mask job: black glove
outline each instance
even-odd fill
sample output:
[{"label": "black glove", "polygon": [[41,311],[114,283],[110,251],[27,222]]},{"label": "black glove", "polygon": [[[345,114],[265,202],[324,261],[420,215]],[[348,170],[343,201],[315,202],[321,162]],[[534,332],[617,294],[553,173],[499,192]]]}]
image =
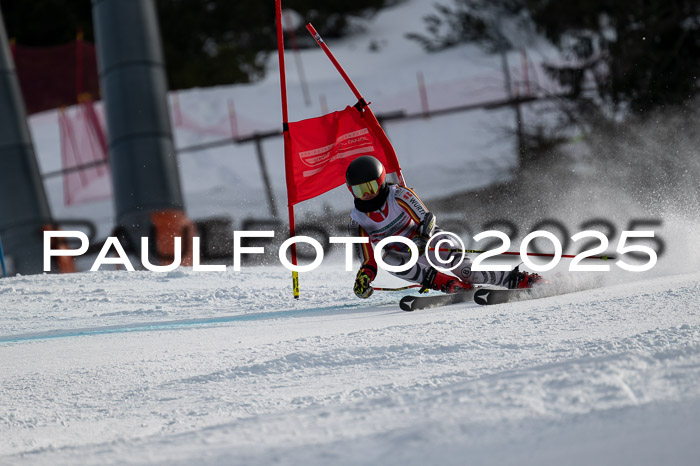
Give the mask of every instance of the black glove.
[{"label": "black glove", "polygon": [[421,294],[426,292],[433,288],[434,282],[437,275],[437,270],[431,267],[428,271],[425,278],[421,284],[421,287],[419,291]]},{"label": "black glove", "polygon": [[436,219],[435,215],[429,212],[428,212],[419,224],[417,230],[416,229],[417,236],[412,239],[418,250],[419,255],[423,255],[427,244],[435,229]]},{"label": "black glove", "polygon": [[429,238],[428,238],[417,236],[412,239],[412,240],[416,247],[418,251],[418,255],[420,256],[424,254]]},{"label": "black glove", "polygon": [[434,214],[430,212],[428,212],[418,225],[417,234],[419,237],[430,238],[434,231],[436,223],[436,218]]},{"label": "black glove", "polygon": [[353,290],[357,297],[362,298],[366,298],[370,297],[373,293],[373,289],[370,284],[374,277],[372,273],[365,268],[361,268],[358,272],[353,289]]}]

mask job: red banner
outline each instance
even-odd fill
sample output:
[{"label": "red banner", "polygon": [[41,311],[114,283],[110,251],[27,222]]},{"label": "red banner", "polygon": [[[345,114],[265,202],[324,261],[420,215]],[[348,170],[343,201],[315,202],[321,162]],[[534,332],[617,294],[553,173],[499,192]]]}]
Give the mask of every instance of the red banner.
[{"label": "red banner", "polygon": [[396,154],[382,129],[370,109],[365,107],[362,113],[355,107],[348,106],[344,110],[335,112],[315,118],[289,123],[289,136],[292,144],[289,154],[293,175],[293,183],[288,182],[288,200],[291,205],[313,198],[345,183],[345,172],[348,165],[353,159],[363,155],[372,155],[383,163],[388,173],[396,172],[400,170]]}]

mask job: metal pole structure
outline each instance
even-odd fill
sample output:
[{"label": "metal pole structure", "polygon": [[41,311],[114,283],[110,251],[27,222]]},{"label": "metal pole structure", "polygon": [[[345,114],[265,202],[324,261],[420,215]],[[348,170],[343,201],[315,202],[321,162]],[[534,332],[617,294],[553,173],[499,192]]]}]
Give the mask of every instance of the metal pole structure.
[{"label": "metal pole structure", "polygon": [[148,236],[153,224],[152,216],[158,213],[172,213],[174,220],[171,233],[182,236],[180,231],[184,217],[184,207],[167,101],[167,86],[164,60],[154,0],[92,0],[92,5],[101,89],[106,106],[110,160],[117,225],[125,228],[139,246],[139,237]]},{"label": "metal pole structure", "polygon": [[4,253],[2,246],[2,242],[0,238],[0,265],[2,269],[3,277],[7,277],[7,270],[5,262]]},{"label": "metal pole structure", "polygon": [[50,210],[41,177],[27,122],[26,108],[21,93],[2,16],[0,12],[0,190],[0,234],[3,238],[6,253],[14,266],[11,273],[30,274],[43,272],[43,249],[42,228],[52,223]]},{"label": "metal pole structure", "polygon": [[421,107],[423,112],[424,118],[429,118],[430,116],[429,106],[426,87],[425,84],[425,80],[422,71],[417,71],[417,77],[419,92],[421,103]]},{"label": "metal pole structure", "polygon": [[[503,36],[500,19],[498,19],[495,26],[498,35],[499,47],[503,72],[504,75],[506,96],[509,101],[514,101],[511,76],[509,67],[507,54],[508,46],[507,39]],[[513,106],[515,111],[517,144],[517,151],[520,162],[522,163],[523,153],[523,128],[521,107],[519,102],[516,102]]]},{"label": "metal pole structure", "polygon": [[285,26],[288,30],[291,44],[294,51],[295,61],[305,103],[307,107],[311,105],[311,98],[304,70],[296,37],[292,23],[291,15],[288,10],[283,13],[284,28]]},{"label": "metal pole structure", "polygon": [[271,215],[274,219],[278,217],[278,213],[274,198],[274,197],[267,169],[262,146],[262,137],[256,135],[255,139],[256,152],[259,165],[262,174]]}]

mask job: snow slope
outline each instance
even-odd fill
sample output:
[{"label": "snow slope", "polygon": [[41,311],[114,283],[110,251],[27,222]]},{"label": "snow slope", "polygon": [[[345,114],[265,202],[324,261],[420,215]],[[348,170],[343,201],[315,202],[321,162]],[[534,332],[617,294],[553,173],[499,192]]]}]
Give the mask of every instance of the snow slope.
[{"label": "snow slope", "polygon": [[[302,299],[290,299],[290,273],[278,265],[246,267],[241,272],[197,273],[185,268],[166,274],[122,271],[19,277],[0,280],[0,464],[416,464],[560,465],[564,464],[697,465],[700,424],[700,282],[697,222],[687,209],[664,205],[662,235],[668,250],[650,273],[557,274],[552,288],[568,294],[486,308],[465,304],[413,313],[402,313],[396,304],[403,293],[375,293],[369,301],[356,300],[350,286],[355,273],[343,271],[336,252],[318,271],[301,274]],[[433,8],[432,2],[410,0],[383,11],[372,20],[366,33],[328,44],[377,112],[420,109],[415,74],[423,71],[432,105],[454,105],[503,95],[499,59],[465,46],[429,56],[401,35],[422,30],[421,17]],[[425,198],[442,197],[508,177],[516,159],[508,133],[515,119],[509,110],[495,110],[385,124],[410,184]],[[253,146],[240,145],[179,156],[187,211],[195,219],[210,215],[232,215],[237,228],[244,216],[263,216],[266,208]],[[234,100],[242,130],[279,128],[281,116],[274,56],[266,79],[253,85],[189,90],[178,95],[183,112],[204,126],[214,127],[227,117],[226,99]],[[311,83],[313,106],[305,108],[290,53],[287,59],[292,120],[319,115],[322,95],[332,111],[352,103],[352,96],[320,50],[311,48],[301,54]],[[622,226],[632,217],[652,215],[630,209],[618,193],[602,190],[600,202],[583,206],[565,197],[565,218],[571,228],[590,218],[607,214]],[[53,213],[60,218],[91,218],[104,236],[113,225],[111,201],[64,207],[59,179],[47,183]],[[43,173],[60,167],[56,114],[50,112],[32,117],[31,126]],[[280,209],[285,204],[280,138],[263,143]],[[302,213],[325,202],[335,210],[348,210],[348,193],[342,189],[298,207]],[[176,127],[175,140],[180,147],[215,139],[216,135]],[[376,285],[395,286],[404,284],[382,273]]]},{"label": "snow slope", "polygon": [[10,278],[0,284],[3,312],[0,318],[0,464],[536,464],[697,464],[700,401],[700,273],[644,280],[519,303],[488,307],[465,304],[409,314],[397,309],[398,293],[377,293],[367,302],[354,299],[348,283],[352,274],[331,263],[302,276],[302,299],[290,300],[289,273],[280,266],[250,267],[236,273],[196,273],[184,270],[167,274],[104,272]]}]

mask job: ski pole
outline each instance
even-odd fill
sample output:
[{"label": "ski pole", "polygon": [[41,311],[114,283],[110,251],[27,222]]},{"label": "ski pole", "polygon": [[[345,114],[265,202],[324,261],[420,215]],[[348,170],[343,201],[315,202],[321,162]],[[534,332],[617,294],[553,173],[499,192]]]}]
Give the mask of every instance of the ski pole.
[{"label": "ski pole", "polygon": [[401,291],[414,288],[420,288],[423,286],[416,284],[412,285],[410,285],[402,287],[394,288],[378,287],[374,287],[372,288],[376,291]]},{"label": "ski pole", "polygon": [[[453,252],[469,254],[479,254],[484,253],[489,251],[481,250],[460,249],[444,248],[440,248],[439,251],[444,252]],[[613,256],[587,256],[586,259],[614,260],[616,258]],[[528,252],[527,255],[537,257],[553,257],[556,255],[549,253],[532,253]],[[520,255],[520,252],[508,251],[499,254],[508,255]],[[564,258],[574,258],[578,256],[574,255],[562,254],[561,257]],[[435,248],[430,248],[430,250],[435,250]]]},{"label": "ski pole", "polygon": [[[410,285],[402,287],[396,288],[374,287],[372,288],[376,291],[401,291],[409,289],[422,288],[422,285],[414,284],[415,285]],[[474,286],[473,284],[472,289],[478,289],[482,287],[479,285]]]}]

